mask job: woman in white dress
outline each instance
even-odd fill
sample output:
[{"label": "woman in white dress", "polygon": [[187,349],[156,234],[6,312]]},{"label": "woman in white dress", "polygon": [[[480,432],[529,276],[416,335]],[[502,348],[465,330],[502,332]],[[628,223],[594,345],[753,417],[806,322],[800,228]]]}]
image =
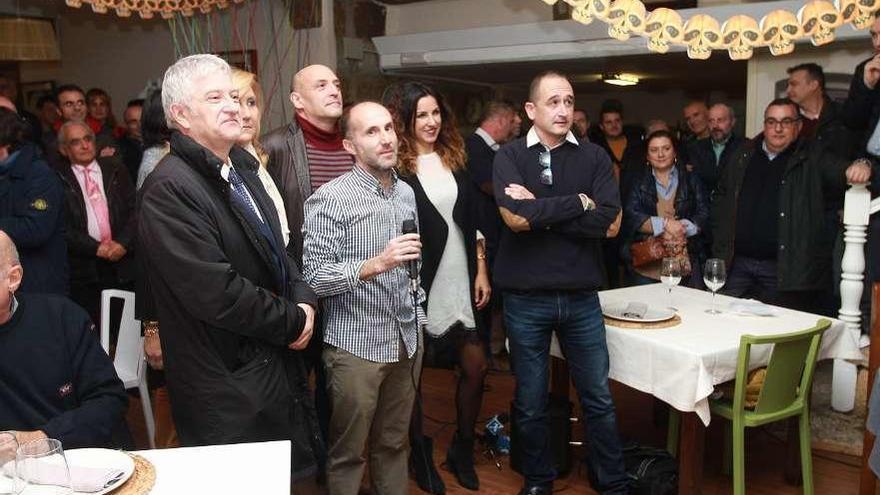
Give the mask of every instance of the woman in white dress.
[{"label": "woman in white dress", "polygon": [[[474,467],[474,428],[480,409],[487,365],[486,350],[480,335],[484,323],[478,312],[488,303],[491,291],[485,253],[485,241],[476,229],[476,202],[478,192],[466,169],[466,157],[463,140],[457,129],[454,118],[439,93],[421,83],[409,82],[386,95],[395,118],[399,144],[399,174],[414,190],[418,212],[422,250],[420,282],[427,295],[425,310],[428,318],[425,340],[425,361],[430,365],[455,367],[457,374],[456,404],[457,428],[453,442],[447,453],[447,465],[462,486],[471,490],[479,490],[479,482]],[[423,435],[421,401],[417,400],[410,429],[411,459],[419,486],[430,493],[441,494],[446,491],[433,464],[431,439]]]}]

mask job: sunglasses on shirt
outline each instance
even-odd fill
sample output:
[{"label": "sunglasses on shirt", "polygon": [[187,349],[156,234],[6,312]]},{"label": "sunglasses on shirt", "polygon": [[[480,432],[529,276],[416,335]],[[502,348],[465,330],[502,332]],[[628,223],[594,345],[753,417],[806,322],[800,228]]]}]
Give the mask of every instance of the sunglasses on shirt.
[{"label": "sunglasses on shirt", "polygon": [[550,150],[545,150],[538,155],[538,159],[539,163],[542,168],[540,175],[540,182],[545,185],[552,186],[553,184],[553,177],[551,165],[551,155]]}]

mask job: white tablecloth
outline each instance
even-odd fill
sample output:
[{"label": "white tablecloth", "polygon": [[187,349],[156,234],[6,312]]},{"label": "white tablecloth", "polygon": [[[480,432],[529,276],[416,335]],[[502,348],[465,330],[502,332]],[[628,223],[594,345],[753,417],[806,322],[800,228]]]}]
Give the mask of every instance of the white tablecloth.
[{"label": "white tablecloth", "polygon": [[195,494],[228,495],[256,494],[265,495],[290,495],[290,441],[271,441],[273,442],[249,443],[168,449],[147,450],[134,452],[150,461],[156,468],[156,482],[150,495],[182,494],[187,493]]},{"label": "white tablecloth", "polygon": [[[781,308],[779,314],[767,317],[735,315],[726,310],[735,298],[717,295],[717,308],[725,312],[717,316],[705,312],[711,305],[712,293],[683,287],[676,287],[673,292],[673,303],[683,321],[678,326],[662,329],[624,329],[606,325],[606,334],[610,363],[609,377],[628,386],[653,395],[681,411],[696,412],[707,426],[710,421],[708,398],[716,385],[734,379],[740,338],[744,334],[767,335],[804,330],[815,325],[820,316]],[[861,359],[857,338],[845,329],[843,322],[832,319],[832,325],[823,335],[819,358]],[[599,292],[601,303],[639,301],[654,306],[667,307],[669,303],[665,286],[654,284]],[[755,367],[766,364],[770,355],[770,346],[756,346],[752,349],[750,366]],[[563,357],[554,335],[551,354],[557,357]]]}]

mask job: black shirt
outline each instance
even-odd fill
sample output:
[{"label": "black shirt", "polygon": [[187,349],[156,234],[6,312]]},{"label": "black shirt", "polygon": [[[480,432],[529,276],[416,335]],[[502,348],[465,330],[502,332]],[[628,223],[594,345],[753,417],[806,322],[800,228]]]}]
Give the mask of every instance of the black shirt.
[{"label": "black shirt", "polygon": [[[551,151],[552,186],[540,182],[541,167],[537,156],[546,149],[538,142],[527,148],[527,136],[504,145],[495,156],[493,182],[497,206],[527,221],[527,231],[515,232],[505,223],[502,227],[494,277],[496,286],[503,289],[534,290],[596,290],[602,283],[601,249],[600,242],[621,211],[620,198],[609,157],[600,147],[590,143],[575,144],[568,140]],[[511,183],[522,185],[535,195],[535,200],[512,200],[503,190]],[[597,206],[596,210],[585,211],[578,193],[586,194]],[[528,133],[534,137],[534,130]]]},{"label": "black shirt", "polygon": [[779,198],[782,178],[789,158],[795,146],[790,146],[771,161],[763,149],[763,143],[759,141],[744,174],[737,208],[735,243],[735,255],[744,256],[763,260],[776,259],[778,239]]}]

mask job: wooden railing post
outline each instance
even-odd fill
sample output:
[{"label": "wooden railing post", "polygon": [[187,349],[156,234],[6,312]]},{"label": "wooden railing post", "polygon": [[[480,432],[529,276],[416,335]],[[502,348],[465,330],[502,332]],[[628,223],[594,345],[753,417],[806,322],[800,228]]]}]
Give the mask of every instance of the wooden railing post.
[{"label": "wooden railing post", "polygon": [[[845,194],[844,213],[844,239],[845,247],[841,267],[842,273],[840,286],[841,300],[839,319],[845,322],[848,331],[852,333],[852,338],[858,341],[861,331],[861,311],[860,304],[864,287],[865,257],[864,249],[866,243],[871,204],[870,193],[864,184],[852,185]],[[838,358],[833,364],[832,393],[831,405],[834,410],[845,412],[851,411],[854,407],[857,372],[856,365]]]}]

